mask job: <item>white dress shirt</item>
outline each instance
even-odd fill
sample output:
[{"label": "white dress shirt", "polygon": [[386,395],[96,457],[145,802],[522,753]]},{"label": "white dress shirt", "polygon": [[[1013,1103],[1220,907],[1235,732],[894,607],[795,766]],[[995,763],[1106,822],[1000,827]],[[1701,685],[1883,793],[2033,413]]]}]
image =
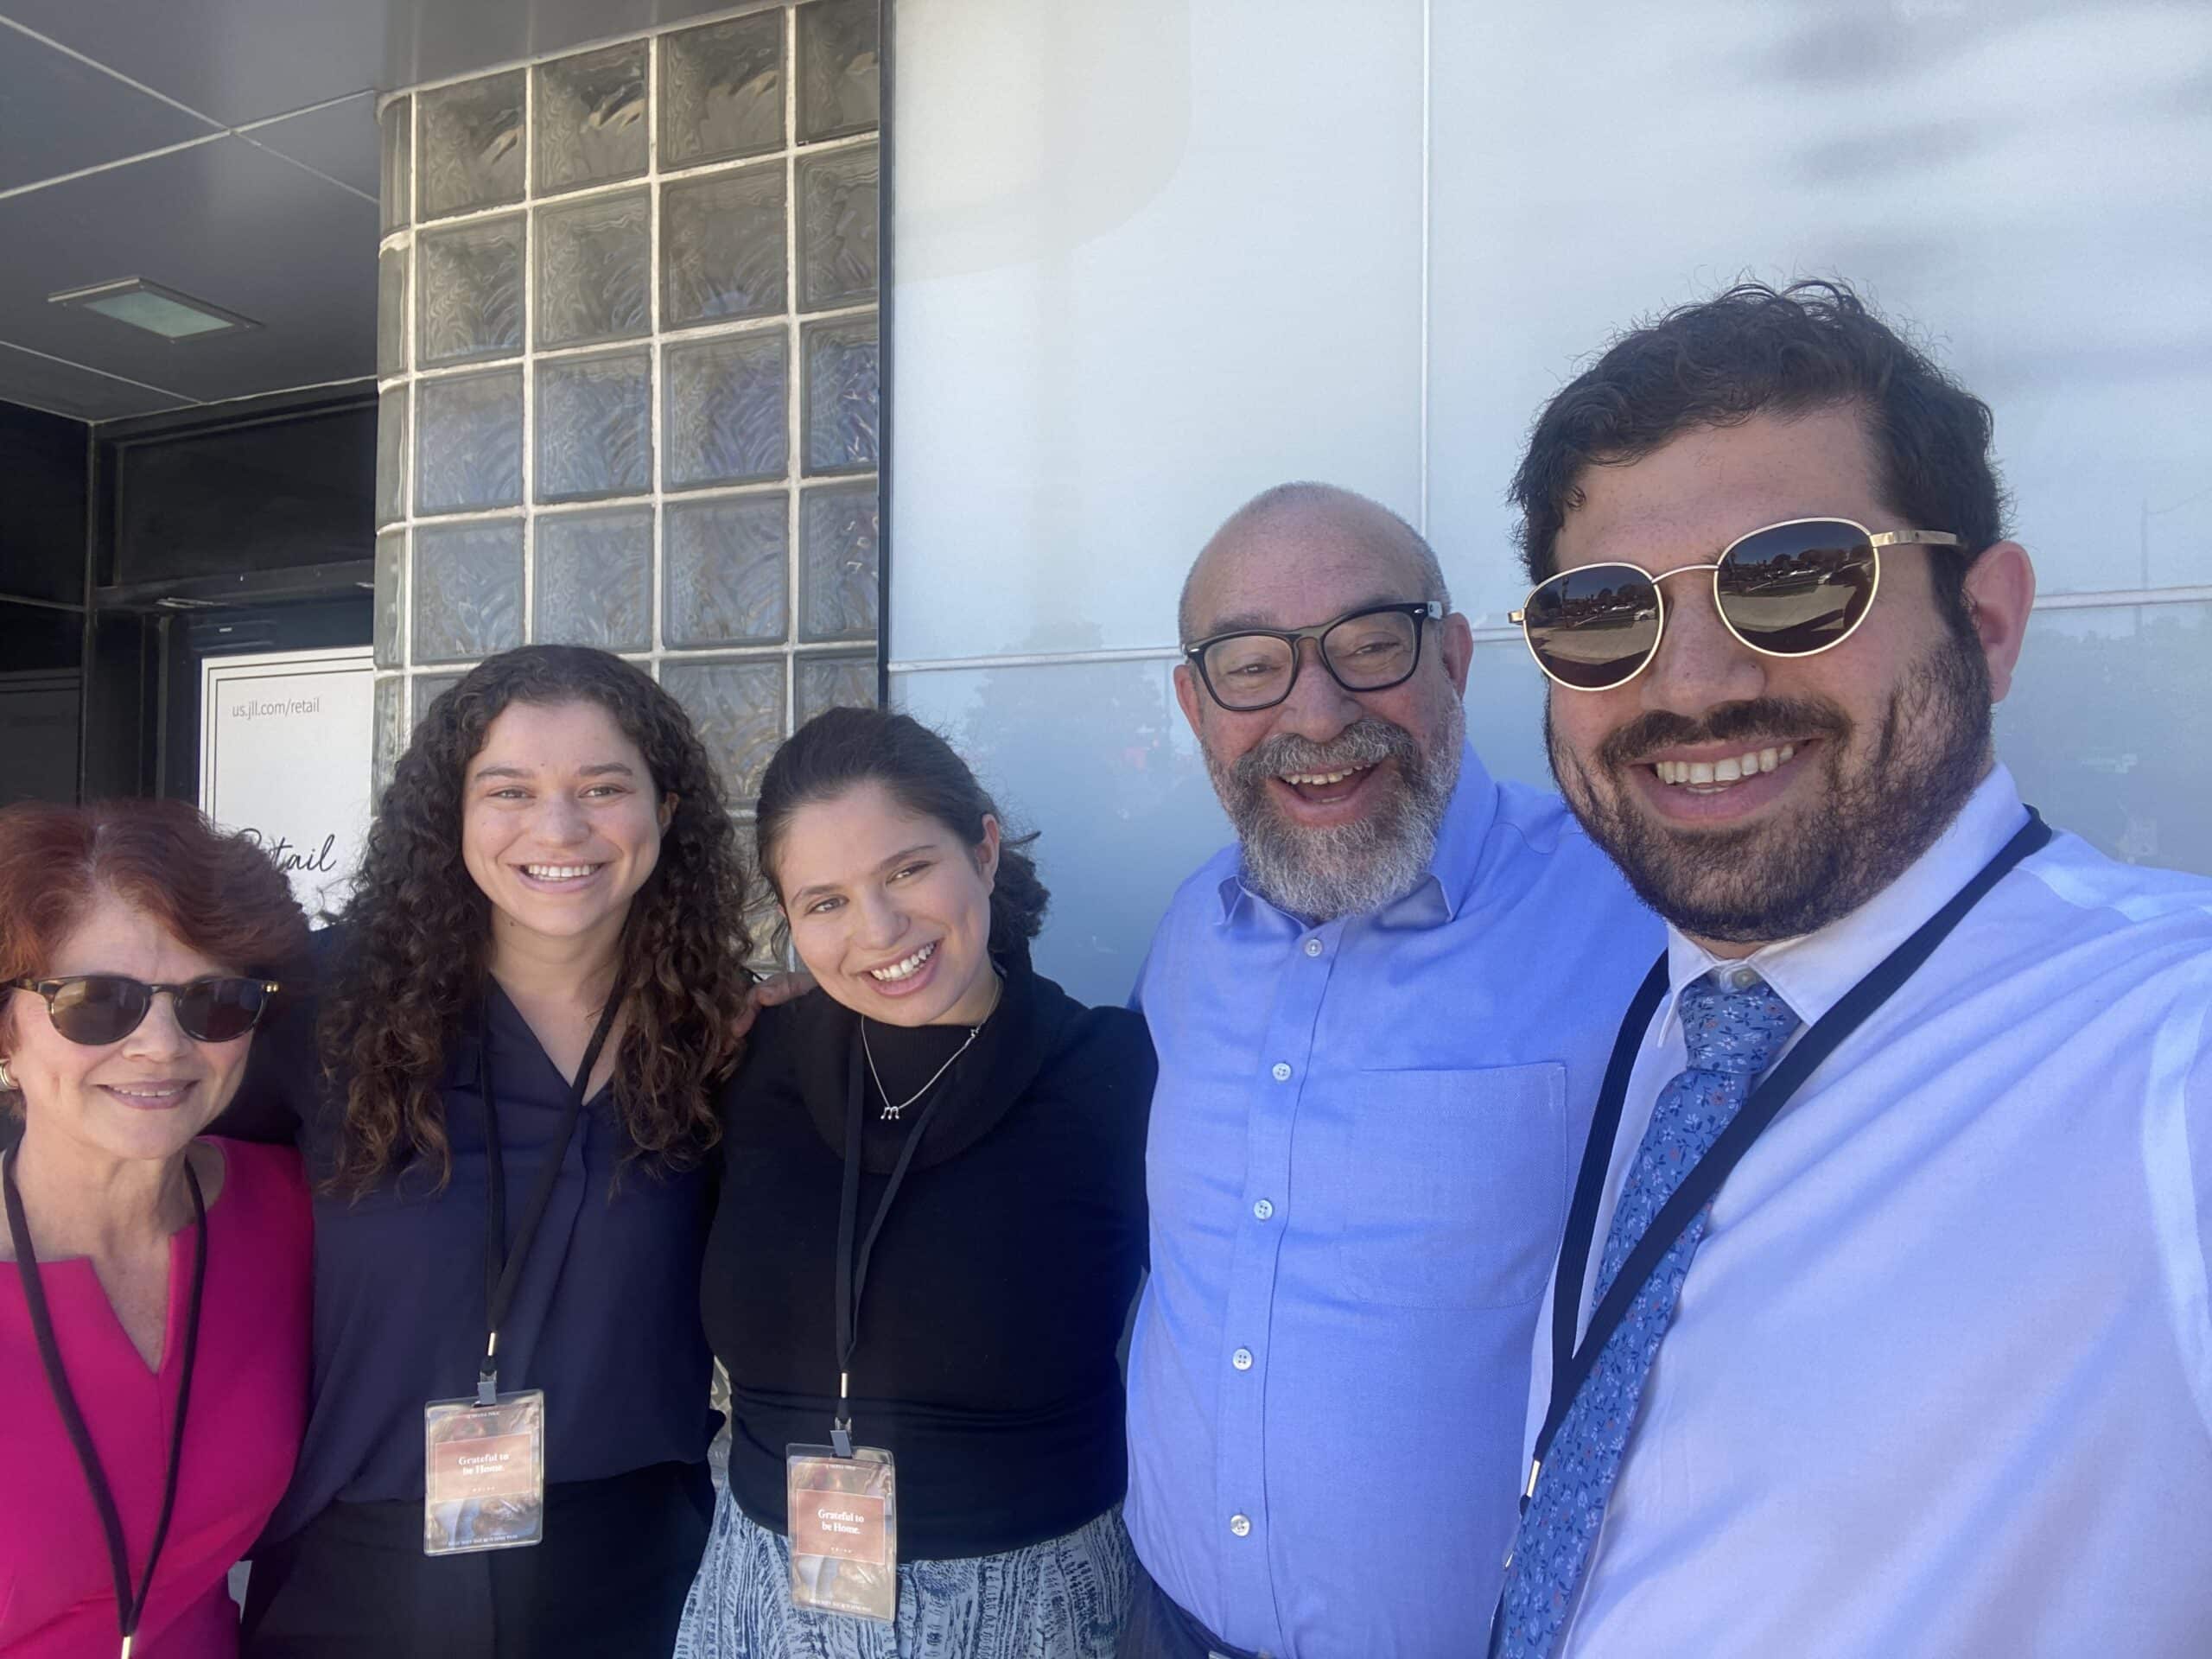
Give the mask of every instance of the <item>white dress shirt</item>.
[{"label": "white dress shirt", "polygon": [[[1914,976],[1819,1068],[1726,1179],[1655,1364],[1561,1652],[1584,1659],[1977,1656],[2212,1656],[2212,880],[2120,864],[2063,831],[1998,883]],[[1932,849],[1870,903],[1831,926],[1747,959],[1808,1027],[1969,880],[2026,820],[2012,777],[1997,767]],[[1633,1068],[1580,1300],[1582,1324],[1619,1188],[1661,1090],[1686,1064],[1677,1001],[1718,959],[1669,930],[1669,989]],[[1550,1296],[1540,1313],[1527,1439],[1532,1447],[1550,1390]]]}]

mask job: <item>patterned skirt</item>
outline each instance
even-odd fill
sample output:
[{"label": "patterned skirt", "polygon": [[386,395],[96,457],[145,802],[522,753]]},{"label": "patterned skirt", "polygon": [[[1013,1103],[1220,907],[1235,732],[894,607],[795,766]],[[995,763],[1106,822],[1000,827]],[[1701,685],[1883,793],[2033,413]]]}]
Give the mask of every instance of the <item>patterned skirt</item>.
[{"label": "patterned skirt", "polygon": [[898,1616],[894,1624],[797,1610],[791,1604],[789,1541],[744,1516],[725,1490],[720,1491],[710,1541],[683,1610],[673,1659],[1112,1659],[1130,1604],[1136,1563],[1118,1509],[1106,1512],[1071,1534],[1022,1549],[983,1557],[902,1563],[899,1567]]}]

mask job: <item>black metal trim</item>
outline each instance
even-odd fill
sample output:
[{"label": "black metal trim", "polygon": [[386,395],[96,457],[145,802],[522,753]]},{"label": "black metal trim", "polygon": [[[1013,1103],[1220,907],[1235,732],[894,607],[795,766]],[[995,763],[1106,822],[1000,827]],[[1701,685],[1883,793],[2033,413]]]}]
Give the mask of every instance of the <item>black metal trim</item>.
[{"label": "black metal trim", "polygon": [[81,614],[84,608],[80,603],[40,598],[0,590],[0,603],[18,605],[32,608]]},{"label": "black metal trim", "polygon": [[879,0],[879,284],[878,304],[879,366],[879,449],[876,480],[878,497],[878,619],[876,632],[877,702],[887,707],[890,704],[889,636],[892,558],[892,461],[894,313],[892,276],[894,263],[894,0]]},{"label": "black metal trim", "polygon": [[122,445],[188,435],[249,427],[307,415],[361,406],[374,407],[378,396],[373,375],[336,385],[274,391],[211,404],[195,404],[184,409],[108,421],[94,425],[93,433],[103,444]]},{"label": "black metal trim", "polygon": [[340,597],[347,588],[373,591],[374,560],[367,559],[98,587],[94,591],[96,604],[103,610],[181,610]]},{"label": "black metal trim", "polygon": [[86,800],[89,779],[92,702],[96,673],[94,578],[102,523],[101,442],[98,426],[88,424],[86,429],[86,474],[84,535],[80,608],[82,619],[79,668],[79,683],[77,741],[76,799],[80,805]]}]

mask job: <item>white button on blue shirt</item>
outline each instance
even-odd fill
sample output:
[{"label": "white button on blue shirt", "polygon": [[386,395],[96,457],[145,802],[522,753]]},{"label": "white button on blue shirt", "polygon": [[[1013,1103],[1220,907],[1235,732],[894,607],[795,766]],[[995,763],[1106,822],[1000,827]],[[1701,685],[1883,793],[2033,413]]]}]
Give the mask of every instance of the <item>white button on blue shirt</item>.
[{"label": "white button on blue shirt", "polygon": [[[1137,990],[1161,1058],[1147,1149],[1153,1265],[1130,1358],[1131,1485],[1125,1516],[1142,1560],[1169,1596],[1228,1643],[1291,1659],[1465,1654],[1478,1647],[1499,1585],[1495,1573],[1515,1514],[1519,1440],[1535,1310],[1555,1254],[1569,1185],[1618,1018],[1660,948],[1662,930],[1553,795],[1492,781],[1468,749],[1428,873],[1409,894],[1375,913],[1313,925],[1282,913],[1244,887],[1232,847],[1183,886],[1161,925]],[[1437,1504],[1405,1501],[1413,1475]]]}]

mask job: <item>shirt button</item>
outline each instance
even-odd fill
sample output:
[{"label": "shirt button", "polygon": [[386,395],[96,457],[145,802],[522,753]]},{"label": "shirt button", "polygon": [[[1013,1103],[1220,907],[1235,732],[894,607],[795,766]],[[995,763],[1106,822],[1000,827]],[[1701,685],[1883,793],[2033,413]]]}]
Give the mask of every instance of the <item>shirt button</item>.
[{"label": "shirt button", "polygon": [[1323,943],[1317,938],[1308,938],[1304,944],[1304,951],[1308,957],[1318,957],[1322,954],[1324,948]]},{"label": "shirt button", "polygon": [[1252,1207],[1252,1212],[1255,1218],[1263,1222],[1270,1219],[1275,1210],[1270,1200],[1262,1198],[1255,1201]]},{"label": "shirt button", "polygon": [[1240,1372],[1250,1370],[1255,1358],[1249,1348],[1238,1347],[1232,1354],[1231,1362],[1234,1368]]},{"label": "shirt button", "polygon": [[1240,1512],[1233,1515],[1230,1520],[1230,1529],[1233,1535],[1241,1538],[1248,1536],[1251,1530],[1251,1522],[1249,1516]]},{"label": "shirt button", "polygon": [[1272,1068],[1271,1074],[1276,1082],[1287,1082],[1293,1075],[1292,1068],[1287,1062],[1276,1062]]},{"label": "shirt button", "polygon": [[1758,982],[1758,976],[1755,971],[1747,968],[1738,968],[1728,976],[1729,983],[1734,988],[1739,990],[1748,989]]}]

